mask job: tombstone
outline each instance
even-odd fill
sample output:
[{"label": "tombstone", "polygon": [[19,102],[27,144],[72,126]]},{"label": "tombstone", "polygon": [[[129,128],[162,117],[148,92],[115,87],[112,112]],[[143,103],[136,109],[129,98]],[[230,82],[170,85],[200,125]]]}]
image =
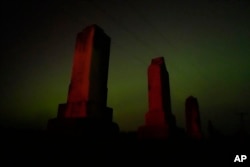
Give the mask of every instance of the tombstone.
[{"label": "tombstone", "polygon": [[107,127],[112,128],[117,130],[118,126],[112,122],[113,109],[108,107],[107,106],[107,96],[108,90],[107,86],[108,76],[109,61],[110,49],[110,44],[111,40],[109,36],[107,36],[101,28],[96,25],[90,25],[81,32],[77,34],[75,49],[72,72],[71,77],[71,81],[69,86],[68,93],[67,102],[63,104],[59,104],[57,118],[49,120],[48,127],[49,130],[63,130],[67,129],[70,131],[91,131],[91,129],[97,130],[100,127],[104,132]]},{"label": "tombstone", "polygon": [[152,59],[150,66],[148,68],[148,98],[149,110],[145,116],[145,125],[138,128],[138,137],[141,138],[164,139],[168,138],[170,134],[171,130],[175,125],[175,118],[171,111],[170,87],[169,82],[169,76],[165,64],[163,57],[159,57]]},{"label": "tombstone", "polygon": [[188,136],[194,139],[200,139],[202,138],[201,125],[200,118],[199,107],[198,103],[197,98],[193,97],[194,96],[189,96],[186,100],[185,106],[186,122],[186,129]]}]

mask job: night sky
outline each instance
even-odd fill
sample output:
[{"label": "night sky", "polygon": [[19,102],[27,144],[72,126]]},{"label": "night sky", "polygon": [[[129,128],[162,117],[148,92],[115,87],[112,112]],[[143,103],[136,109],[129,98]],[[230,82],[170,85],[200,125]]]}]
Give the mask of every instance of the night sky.
[{"label": "night sky", "polygon": [[111,47],[108,86],[108,106],[114,108],[114,119],[123,131],[134,130],[144,123],[144,115],[148,111],[147,82],[147,69],[153,57],[164,56],[170,79],[172,110],[176,117],[178,126],[185,128],[184,109],[185,99],[191,95],[197,97],[200,107],[201,122],[203,130],[206,134],[208,120],[212,120],[213,124],[222,132],[229,134],[235,133],[239,126],[239,112],[248,112],[245,118],[246,126],[250,127],[250,11],[250,4],[248,0],[226,0],[192,1],[140,0],[93,0],[71,0],[58,3],[46,1],[32,1],[28,3],[13,1],[1,2],[1,57],[0,66],[1,72],[0,93],[0,116],[1,126],[25,128],[46,128],[48,119],[56,117],[58,104],[66,102],[72,66],[76,34],[90,24],[98,24],[111,38]]}]

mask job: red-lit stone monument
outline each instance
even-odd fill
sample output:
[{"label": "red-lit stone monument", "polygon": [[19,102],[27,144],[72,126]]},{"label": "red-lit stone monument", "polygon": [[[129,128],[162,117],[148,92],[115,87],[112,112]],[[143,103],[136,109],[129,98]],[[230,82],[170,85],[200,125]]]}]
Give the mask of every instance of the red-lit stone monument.
[{"label": "red-lit stone monument", "polygon": [[169,82],[169,77],[165,64],[164,59],[163,57],[160,57],[152,59],[150,66],[148,68],[148,97],[149,111],[146,113],[145,118],[145,125],[139,128],[138,131],[138,137],[141,138],[150,138],[163,139],[167,138],[170,134],[171,129],[175,126],[175,120],[174,116],[171,111],[170,87]]},{"label": "red-lit stone monument", "polygon": [[196,98],[192,96],[189,96],[186,100],[185,106],[186,122],[186,129],[188,136],[194,139],[200,139],[202,138],[201,127],[200,118],[199,107],[198,102]]},{"label": "red-lit stone monument", "polygon": [[96,25],[92,25],[87,27],[81,32],[77,34],[71,79],[70,86],[69,84],[67,103],[59,104],[58,113],[58,117],[49,121],[48,128],[51,129],[80,129],[85,128],[88,126],[93,126],[97,124],[112,123],[112,115],[113,111],[112,108],[107,107],[107,96],[108,88],[107,90],[108,71],[109,65],[110,45],[111,39],[104,32],[101,28]]}]

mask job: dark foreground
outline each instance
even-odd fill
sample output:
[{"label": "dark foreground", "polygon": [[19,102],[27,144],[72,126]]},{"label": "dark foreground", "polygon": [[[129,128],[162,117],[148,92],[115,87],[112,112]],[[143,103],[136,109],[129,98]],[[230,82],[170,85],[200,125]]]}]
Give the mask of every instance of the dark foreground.
[{"label": "dark foreground", "polygon": [[121,134],[115,136],[104,138],[101,136],[90,137],[79,135],[68,135],[50,134],[44,131],[3,131],[1,137],[1,162],[6,160],[10,167],[12,164],[21,165],[28,165],[36,166],[41,164],[48,165],[53,165],[84,166],[87,164],[93,165],[112,166],[132,165],[163,166],[173,166],[198,164],[199,165],[216,166],[220,165],[227,166],[244,166],[249,163],[249,159],[242,163],[234,163],[235,156],[245,154],[250,158],[248,140],[241,140],[233,138],[220,138],[208,139],[200,141],[195,141],[185,138],[174,138],[166,141],[154,140],[136,140],[135,134]]}]

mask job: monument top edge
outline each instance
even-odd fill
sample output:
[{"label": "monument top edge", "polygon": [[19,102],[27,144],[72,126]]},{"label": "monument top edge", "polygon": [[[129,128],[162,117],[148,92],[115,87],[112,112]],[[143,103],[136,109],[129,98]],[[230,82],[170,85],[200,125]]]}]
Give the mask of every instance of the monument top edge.
[{"label": "monument top edge", "polygon": [[151,62],[153,64],[164,64],[165,62],[164,61],[164,57],[155,57],[157,58],[153,58]]},{"label": "monument top edge", "polygon": [[191,95],[186,99],[192,99],[197,100],[195,99],[197,98],[192,95]]},{"label": "monument top edge", "polygon": [[97,30],[104,31],[99,25],[95,24],[93,24],[86,26],[83,30],[83,31],[87,29],[93,29]]}]

